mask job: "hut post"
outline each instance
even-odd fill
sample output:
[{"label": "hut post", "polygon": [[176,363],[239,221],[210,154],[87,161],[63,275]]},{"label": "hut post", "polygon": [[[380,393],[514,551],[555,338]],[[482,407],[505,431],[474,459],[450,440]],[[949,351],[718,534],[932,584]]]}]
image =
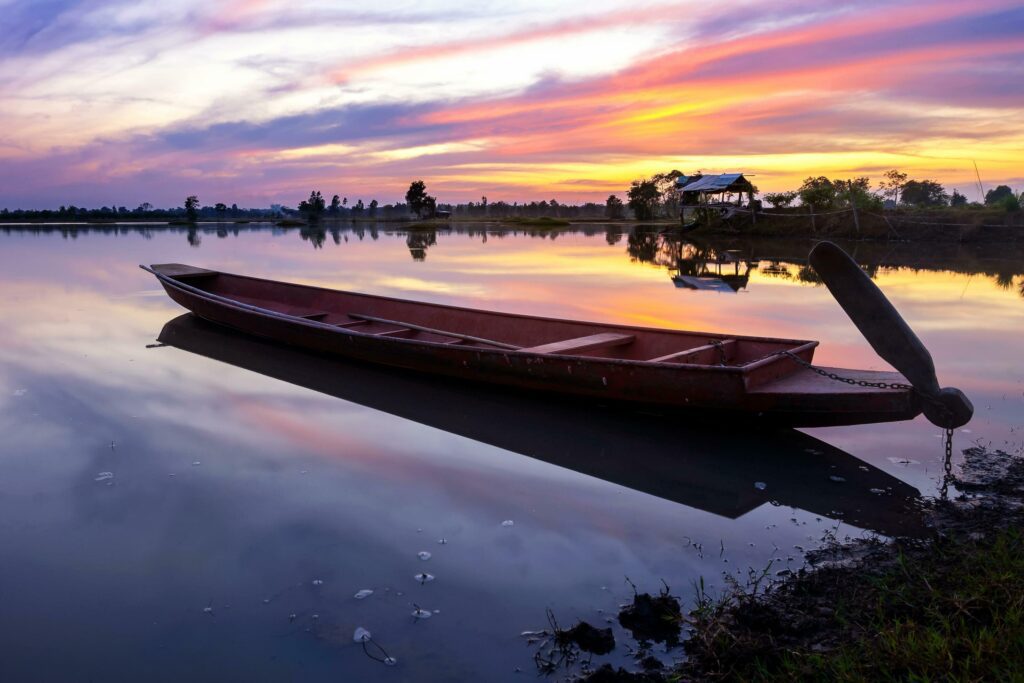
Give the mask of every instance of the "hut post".
[{"label": "hut post", "polygon": [[814,214],[813,205],[808,204],[810,214],[812,230],[812,233],[816,234],[816,223]]}]

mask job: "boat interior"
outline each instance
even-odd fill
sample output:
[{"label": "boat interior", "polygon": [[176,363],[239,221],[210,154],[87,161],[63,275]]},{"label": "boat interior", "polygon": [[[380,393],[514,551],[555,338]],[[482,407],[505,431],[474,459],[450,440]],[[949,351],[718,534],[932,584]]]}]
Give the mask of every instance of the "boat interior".
[{"label": "boat interior", "polygon": [[760,370],[776,376],[797,369],[792,360],[778,352],[788,351],[810,362],[817,342],[654,329],[543,318],[438,305],[252,278],[174,264],[154,265],[155,271],[209,294],[266,311],[378,337],[398,338],[470,348],[514,351],[545,355],[564,355],[675,364],[738,368],[745,372]]}]

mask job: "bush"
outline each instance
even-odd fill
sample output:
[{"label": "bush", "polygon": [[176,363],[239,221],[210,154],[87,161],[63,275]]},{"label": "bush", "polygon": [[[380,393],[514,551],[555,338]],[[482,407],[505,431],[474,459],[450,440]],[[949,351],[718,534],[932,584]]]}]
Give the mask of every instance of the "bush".
[{"label": "bush", "polygon": [[798,194],[796,191],[790,191],[784,192],[767,193],[763,196],[765,201],[772,205],[773,208],[778,209],[789,207],[796,198]]}]

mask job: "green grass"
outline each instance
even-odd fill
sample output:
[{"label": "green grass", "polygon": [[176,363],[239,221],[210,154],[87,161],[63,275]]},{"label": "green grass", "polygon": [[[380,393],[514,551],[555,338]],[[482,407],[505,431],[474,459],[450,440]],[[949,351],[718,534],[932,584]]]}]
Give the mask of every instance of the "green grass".
[{"label": "green grass", "polygon": [[984,538],[938,537],[927,543],[897,542],[889,559],[874,567],[818,570],[788,582],[783,592],[754,600],[735,594],[716,604],[705,601],[692,615],[697,629],[685,648],[692,659],[678,673],[713,680],[779,681],[783,680],[1024,681],[1024,538],[1019,524],[1005,529],[987,528]]}]

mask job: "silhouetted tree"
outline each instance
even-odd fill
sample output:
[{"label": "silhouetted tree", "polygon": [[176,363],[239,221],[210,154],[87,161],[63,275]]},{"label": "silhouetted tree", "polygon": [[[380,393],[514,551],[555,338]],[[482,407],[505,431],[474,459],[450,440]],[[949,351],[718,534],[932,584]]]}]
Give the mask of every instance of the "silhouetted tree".
[{"label": "silhouetted tree", "polygon": [[188,221],[193,222],[197,221],[199,202],[198,197],[194,195],[191,195],[186,198],[184,205],[185,210]]},{"label": "silhouetted tree", "polygon": [[879,188],[885,196],[891,197],[894,203],[898,204],[900,200],[904,186],[908,178],[907,174],[896,169],[888,170],[884,175],[884,180],[880,181]]},{"label": "silhouetted tree", "polygon": [[633,181],[627,194],[628,204],[637,220],[649,220],[654,218],[661,195],[654,180],[648,179]]},{"label": "silhouetted tree", "polygon": [[824,176],[815,177],[807,177],[797,192],[802,204],[819,211],[831,208],[836,200],[837,189],[834,183]]},{"label": "silhouetted tree", "polygon": [[379,204],[377,200],[374,199],[369,203],[368,214],[371,218],[376,216]]},{"label": "silhouetted tree", "polygon": [[681,199],[681,193],[677,187],[676,180],[684,175],[681,171],[676,170],[672,170],[666,173],[661,173],[655,174],[652,178],[658,189],[661,194],[661,199],[664,215],[671,216],[678,216],[680,211]]},{"label": "silhouetted tree", "polygon": [[918,207],[929,207],[944,206],[948,204],[950,198],[941,184],[931,180],[920,180],[922,181],[910,180],[904,184],[901,195],[903,203]]},{"label": "silhouetted tree", "polygon": [[958,207],[967,205],[968,201],[966,196],[958,192],[958,190],[954,189],[953,194],[950,200],[950,205],[953,207]]},{"label": "silhouetted tree", "polygon": [[798,196],[798,192],[794,191],[767,193],[763,195],[765,201],[772,205],[773,208],[778,209],[789,207]]},{"label": "silhouetted tree", "polygon": [[880,210],[883,202],[879,196],[871,192],[870,181],[868,177],[860,177],[855,179],[837,180],[832,181],[837,193],[836,197],[838,205],[848,207],[855,203],[857,208],[864,209]]},{"label": "silhouetted tree", "polygon": [[1006,197],[1016,197],[1010,187],[1006,185],[1000,185],[995,188],[990,190],[985,194],[984,203],[987,205],[994,205],[1002,203]]},{"label": "silhouetted tree", "polygon": [[421,180],[412,182],[405,196],[406,202],[411,210],[419,217],[423,217],[425,212],[428,216],[433,215],[433,207],[430,211],[426,211],[428,207],[428,199],[433,201],[433,206],[436,206],[436,200],[428,195],[426,191],[426,184]]},{"label": "silhouetted tree", "polygon": [[329,210],[329,214],[338,214],[340,210],[341,204],[341,198],[336,193],[332,198]]},{"label": "silhouetted tree", "polygon": [[611,195],[606,199],[605,210],[605,215],[608,219],[617,220],[624,218],[624,203],[615,195]]},{"label": "silhouetted tree", "polygon": [[299,205],[299,211],[306,216],[312,221],[317,221],[325,208],[325,201],[319,191],[312,191],[308,200],[303,200]]}]

